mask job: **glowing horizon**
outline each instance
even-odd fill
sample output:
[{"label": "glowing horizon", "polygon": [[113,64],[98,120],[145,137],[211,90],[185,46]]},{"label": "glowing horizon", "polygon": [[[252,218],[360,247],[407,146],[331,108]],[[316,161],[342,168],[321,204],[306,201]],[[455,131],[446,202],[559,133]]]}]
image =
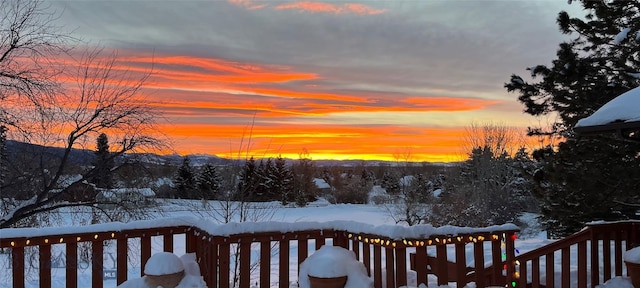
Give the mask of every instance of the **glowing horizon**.
[{"label": "glowing horizon", "polygon": [[[158,151],[162,154],[210,154],[227,158],[264,158],[281,156],[296,159],[303,153],[316,160],[362,160],[456,162],[468,157],[463,149],[466,129],[475,117],[480,117],[485,110],[502,105],[504,101],[479,97],[443,96],[451,92],[442,91],[443,95],[413,94],[392,91],[385,93],[354,90],[338,91],[307,83],[321,79],[329,84],[332,77],[307,71],[297,71],[292,67],[244,62],[234,62],[221,59],[174,55],[141,56],[139,51],[119,51],[118,60],[113,67],[115,74],[133,77],[116,81],[110,81],[111,85],[127,85],[148,74],[137,101],[145,101],[158,112],[157,131],[172,146],[171,150]],[[61,75],[59,79],[74,92],[74,77]],[[58,64],[73,67],[70,61],[60,60]]]},{"label": "glowing horizon", "polygon": [[[138,78],[149,73],[140,95],[158,112],[158,131],[173,147],[162,153],[209,154],[225,157],[296,157],[305,150],[312,159],[352,159],[397,161],[400,155],[410,155],[409,161],[454,162],[466,158],[464,130],[473,123],[501,122],[519,129],[539,124],[523,114],[515,95],[508,94],[503,87],[510,74],[551,59],[563,36],[554,25],[556,15],[566,4],[542,5],[534,1],[487,1],[482,3],[451,1],[292,1],[272,2],[257,0],[162,2],[134,1],[51,1],[51,5],[62,10],[60,22],[68,27],[75,27],[74,36],[96,40],[108,51],[117,51],[118,59],[114,69]],[[512,11],[529,11],[526,15],[510,16]],[[56,59],[58,65],[69,65],[69,59]],[[60,78],[69,86],[72,78]],[[467,11],[479,11],[470,18]],[[533,25],[517,25],[524,21]]]}]

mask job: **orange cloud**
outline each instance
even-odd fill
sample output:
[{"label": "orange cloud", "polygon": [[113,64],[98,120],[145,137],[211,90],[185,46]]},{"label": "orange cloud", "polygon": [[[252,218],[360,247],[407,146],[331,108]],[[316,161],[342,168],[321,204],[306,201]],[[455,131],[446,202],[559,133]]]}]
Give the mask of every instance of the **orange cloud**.
[{"label": "orange cloud", "polygon": [[381,9],[377,9],[363,4],[351,3],[336,4],[323,2],[301,1],[299,2],[287,3],[276,6],[276,10],[297,10],[316,13],[346,14],[369,15],[374,15],[383,13],[387,10]]},{"label": "orange cloud", "polygon": [[[465,127],[430,127],[431,123],[410,124],[399,121],[386,122],[403,124],[383,125],[372,112],[386,112],[396,120],[406,118],[403,112],[449,112],[481,110],[500,102],[478,98],[457,98],[427,95],[409,95],[393,92],[331,89],[336,75],[319,75],[311,71],[300,71],[293,67],[178,55],[133,56],[133,51],[124,51],[113,69],[119,73],[129,73],[134,78],[151,73],[142,91],[148,102],[158,110],[158,114],[169,121],[159,126],[161,133],[170,139],[178,153],[208,153],[226,157],[273,157],[279,155],[295,159],[306,148],[314,159],[368,159],[393,160],[398,151],[410,150],[413,161],[457,161],[467,157],[461,151]],[[352,123],[372,123],[368,124],[317,124],[322,123],[336,123],[337,119],[353,119]],[[75,87],[72,77],[62,78],[68,87]],[[58,58],[59,65],[75,65],[67,60]],[[123,83],[109,82],[110,85],[127,85]]]},{"label": "orange cloud", "polygon": [[473,98],[464,98],[442,97],[410,97],[402,100],[402,102],[412,105],[420,109],[426,109],[431,111],[435,110],[440,111],[462,111],[477,110],[485,108],[490,105],[501,103],[499,101]]}]

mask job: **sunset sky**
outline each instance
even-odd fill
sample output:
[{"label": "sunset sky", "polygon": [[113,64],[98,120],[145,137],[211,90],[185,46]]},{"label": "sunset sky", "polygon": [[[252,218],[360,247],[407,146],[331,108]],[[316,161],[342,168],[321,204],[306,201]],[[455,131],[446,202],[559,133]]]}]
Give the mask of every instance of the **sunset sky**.
[{"label": "sunset sky", "polygon": [[398,160],[399,155],[409,155],[413,161],[457,161],[465,156],[461,147],[466,127],[474,123],[500,122],[522,128],[542,123],[524,114],[515,94],[508,94],[503,86],[512,73],[527,75],[526,67],[550,63],[560,42],[566,38],[558,31],[555,19],[559,10],[580,11],[579,5],[556,0],[534,1],[502,0],[322,1],[208,0],[56,1],[49,2],[62,13],[59,22],[88,44],[117,50],[122,63],[135,69],[153,64],[153,72],[144,89],[149,101],[161,111],[160,128],[169,138],[176,152],[182,154],[214,154],[224,157],[241,155],[298,157],[305,149],[313,159],[365,159]]}]

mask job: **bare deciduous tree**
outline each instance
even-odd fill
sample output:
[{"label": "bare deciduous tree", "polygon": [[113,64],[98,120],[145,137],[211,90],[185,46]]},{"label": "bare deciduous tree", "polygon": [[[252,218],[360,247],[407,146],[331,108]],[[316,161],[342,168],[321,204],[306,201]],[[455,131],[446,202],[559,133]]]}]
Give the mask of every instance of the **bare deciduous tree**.
[{"label": "bare deciduous tree", "polygon": [[[70,49],[69,43],[75,40],[69,35],[64,33],[62,27],[56,26],[55,21],[58,15],[55,11],[49,11],[48,7],[40,0],[1,0],[0,5],[0,88],[0,101],[6,102],[26,101],[37,107],[44,101],[51,100],[51,96],[58,92],[59,84],[54,77],[62,73],[58,66],[51,64],[57,56],[66,54]],[[10,123],[11,117],[1,110],[0,121]]]},{"label": "bare deciduous tree", "polygon": [[[11,139],[33,144],[63,147],[62,152],[54,157],[45,153],[35,153],[37,159],[31,163],[34,168],[30,173],[23,173],[18,166],[14,175],[33,184],[25,201],[11,203],[18,204],[0,218],[0,228],[11,227],[32,216],[64,207],[81,206],[96,207],[97,201],[94,196],[71,201],[67,198],[74,188],[90,179],[96,171],[95,168],[80,169],[77,174],[81,177],[66,177],[71,165],[70,156],[75,148],[84,147],[90,143],[101,133],[107,132],[112,136],[110,157],[114,159],[126,153],[144,147],[158,147],[163,143],[153,136],[154,120],[155,115],[151,107],[140,94],[143,83],[147,79],[149,72],[139,75],[118,65],[116,53],[103,57],[102,49],[85,53],[76,63],[76,73],[69,75],[78,86],[65,88],[63,92],[52,96],[54,101],[48,102],[40,102],[40,109],[34,110],[32,106],[14,106],[9,109],[18,121],[20,129],[10,130],[9,134]],[[10,193],[11,187],[4,187],[2,193]],[[128,163],[120,161],[116,169]]]},{"label": "bare deciduous tree", "polygon": [[494,122],[484,123],[477,123],[475,122],[465,129],[464,148],[464,153],[469,153],[477,148],[484,149],[488,149],[492,154],[499,155],[506,153],[509,155],[513,155],[520,147],[524,146],[523,134],[515,127],[506,125],[505,123]]}]

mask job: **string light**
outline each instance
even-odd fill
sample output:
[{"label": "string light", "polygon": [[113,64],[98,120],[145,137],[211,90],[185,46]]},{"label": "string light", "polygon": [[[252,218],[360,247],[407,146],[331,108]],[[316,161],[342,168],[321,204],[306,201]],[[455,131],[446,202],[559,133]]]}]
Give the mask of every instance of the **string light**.
[{"label": "string light", "polygon": [[[518,279],[520,278],[520,273],[517,271],[520,264],[520,260],[515,260],[513,263],[515,272],[513,274],[513,278]],[[506,247],[506,241],[505,243],[506,236],[507,235],[503,234],[503,238],[501,242],[501,250]],[[506,248],[505,251],[501,253],[502,255],[502,261],[506,261]],[[518,237],[514,234],[510,236],[510,240],[515,241]],[[516,281],[512,281],[511,283],[511,287],[516,287],[517,283]],[[507,263],[506,262],[502,268],[506,271],[508,268]],[[514,251],[518,254],[519,254],[519,250],[514,247]]]}]

